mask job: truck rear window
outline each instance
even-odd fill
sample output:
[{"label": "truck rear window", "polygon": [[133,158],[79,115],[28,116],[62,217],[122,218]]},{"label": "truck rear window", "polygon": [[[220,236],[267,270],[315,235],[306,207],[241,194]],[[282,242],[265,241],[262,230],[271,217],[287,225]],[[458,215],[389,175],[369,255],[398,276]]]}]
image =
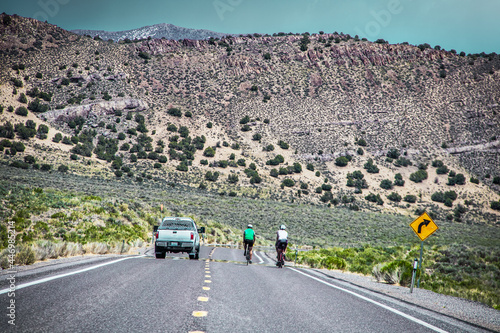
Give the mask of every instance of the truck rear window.
[{"label": "truck rear window", "polygon": [[159,229],[178,230],[194,230],[193,225],[193,223],[189,221],[169,220],[164,220],[159,228]]}]

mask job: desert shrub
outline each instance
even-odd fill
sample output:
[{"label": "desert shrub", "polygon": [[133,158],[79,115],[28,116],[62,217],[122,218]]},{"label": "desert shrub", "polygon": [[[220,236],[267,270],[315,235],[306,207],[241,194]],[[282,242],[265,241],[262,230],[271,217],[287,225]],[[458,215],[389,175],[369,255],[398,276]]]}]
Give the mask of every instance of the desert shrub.
[{"label": "desert shrub", "polygon": [[381,181],[380,186],[380,187],[384,189],[389,190],[393,188],[393,184],[391,180],[387,179],[385,179]]},{"label": "desert shrub", "polygon": [[58,171],[64,173],[65,173],[69,170],[68,166],[64,165],[60,165],[58,168]]},{"label": "desert shrub", "polygon": [[182,111],[178,108],[171,108],[166,112],[170,115],[177,117],[182,117]]},{"label": "desert shrub", "polygon": [[349,161],[346,156],[341,156],[337,158],[336,158],[335,163],[337,166],[344,167],[342,166],[347,166],[347,165]]},{"label": "desert shrub", "polygon": [[59,143],[62,139],[62,134],[58,132],[59,133],[54,134],[56,135],[54,136],[52,141],[56,143]]},{"label": "desert shrub", "polygon": [[36,262],[35,252],[32,250],[31,246],[23,244],[18,249],[15,256],[15,263],[18,265],[30,265]]},{"label": "desert shrub", "polygon": [[402,286],[407,286],[411,283],[411,279],[413,270],[412,264],[407,261],[403,260],[395,260],[388,263],[378,264],[373,267],[372,273],[377,280],[378,281],[384,281],[390,284],[399,284]]},{"label": "desert shrub", "polygon": [[463,174],[459,173],[460,174],[457,174],[453,177],[449,177],[448,183],[450,184],[448,185],[453,185],[455,184],[460,185],[464,185],[466,181],[465,177]]},{"label": "desert shrub", "polygon": [[404,157],[399,157],[395,162],[394,160],[394,165],[400,167],[404,167],[411,166],[412,164],[412,162],[408,159]]},{"label": "desert shrub", "polygon": [[444,163],[440,160],[435,160],[433,161],[432,162],[432,166],[438,168],[444,166]]},{"label": "desert shrub", "polygon": [[42,103],[40,99],[38,98],[36,98],[28,104],[28,109],[34,112],[41,113],[45,112],[49,110],[49,105],[47,104]]},{"label": "desert shrub", "polygon": [[396,149],[393,148],[391,149],[387,152],[386,156],[393,159],[398,159],[400,155],[400,152]]},{"label": "desert shrub", "polygon": [[332,190],[332,186],[329,184],[322,184],[321,188],[322,188],[323,191],[330,191]]},{"label": "desert shrub", "polygon": [[209,181],[215,182],[218,178],[219,176],[219,172],[215,172],[207,171],[205,175],[205,179]]},{"label": "desert shrub", "polygon": [[18,88],[23,87],[23,81],[19,79],[15,78],[12,78],[11,80],[14,86]]},{"label": "desert shrub", "polygon": [[288,143],[285,142],[281,140],[279,140],[278,145],[281,147],[279,148],[285,149],[289,149],[289,147]]},{"label": "desert shrub", "polygon": [[490,208],[496,210],[500,211],[500,200],[498,201],[494,201],[490,202]]},{"label": "desert shrub", "polygon": [[398,193],[394,192],[391,193],[391,194],[387,196],[388,199],[395,202],[400,202],[402,198],[401,197]]},{"label": "desert shrub", "polygon": [[404,186],[405,182],[402,178],[402,175],[399,173],[398,172],[395,176],[394,185],[397,186]]},{"label": "desert shrub", "polygon": [[263,151],[274,151],[275,147],[274,149],[274,145],[270,144],[266,146],[263,148]]},{"label": "desert shrub", "polygon": [[23,93],[21,93],[18,99],[19,102],[26,104],[28,100],[27,99],[26,95]]},{"label": "desert shrub", "polygon": [[26,126],[21,123],[16,124],[15,127],[15,131],[20,138],[24,140],[35,137],[36,133],[36,129],[35,128],[36,124],[30,120],[26,121]]},{"label": "desert shrub", "polygon": [[382,199],[379,194],[376,195],[372,193],[371,193],[366,196],[365,195],[365,200],[376,203],[379,205],[383,205],[384,201]]},{"label": "desert shrub", "polygon": [[256,133],[252,136],[252,140],[257,141],[261,140],[262,136],[261,134],[257,133]]},{"label": "desert shrub", "polygon": [[41,164],[40,170],[45,171],[50,171],[52,169],[52,165],[48,164]]},{"label": "desert shrub", "polygon": [[320,201],[325,202],[323,203],[327,203],[330,202],[333,198],[333,194],[329,191],[326,192],[325,191],[321,197],[320,196]]},{"label": "desert shrub", "polygon": [[321,260],[321,266],[327,269],[333,270],[331,269],[345,270],[347,267],[347,263],[345,259],[333,256],[329,256]]},{"label": "desert shrub", "polygon": [[29,164],[25,162],[19,161],[16,160],[11,163],[10,166],[22,169],[29,169]]},{"label": "desert shrub", "polygon": [[410,203],[415,203],[417,199],[418,198],[414,195],[406,195],[403,200]]},{"label": "desert shrub", "polygon": [[176,170],[186,172],[188,171],[188,166],[186,161],[181,161],[181,162],[176,168]]},{"label": "desert shrub", "polygon": [[26,163],[33,164],[36,162],[36,158],[34,156],[30,155],[26,155],[24,158],[24,160]]},{"label": "desert shrub", "polygon": [[207,147],[204,151],[203,156],[210,157],[214,157],[215,153],[215,152],[214,148],[211,147]]},{"label": "desert shrub", "polygon": [[227,181],[232,184],[234,184],[238,183],[239,179],[237,175],[235,174],[231,174],[229,175],[228,176]]},{"label": "desert shrub", "polygon": [[251,127],[247,124],[246,124],[241,127],[241,131],[246,132],[251,130]]},{"label": "desert shrub", "polygon": [[368,173],[379,173],[379,168],[373,163],[373,159],[369,158],[367,162],[364,165],[364,169],[366,169]]},{"label": "desert shrub", "polygon": [[428,174],[427,171],[420,169],[419,170],[415,172],[410,175],[410,180],[411,180],[416,183],[422,182],[424,180],[428,178]]},{"label": "desert shrub", "polygon": [[367,146],[367,142],[363,139],[362,138],[356,141],[356,143],[357,145],[362,146]]},{"label": "desert shrub", "polygon": [[445,165],[441,165],[437,167],[436,172],[438,174],[447,174],[449,171],[448,167]]},{"label": "desert shrub", "polygon": [[245,116],[241,119],[240,119],[239,123],[242,125],[244,125],[248,123],[249,121],[250,123],[250,117],[247,115]]}]

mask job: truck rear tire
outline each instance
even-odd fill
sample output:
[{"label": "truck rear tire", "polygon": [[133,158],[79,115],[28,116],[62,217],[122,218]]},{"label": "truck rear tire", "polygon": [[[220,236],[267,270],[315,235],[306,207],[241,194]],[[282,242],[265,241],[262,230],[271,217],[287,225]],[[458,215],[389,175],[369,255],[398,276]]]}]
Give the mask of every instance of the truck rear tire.
[{"label": "truck rear tire", "polygon": [[160,252],[162,253],[155,253],[156,258],[159,259],[165,259],[166,255],[166,253],[164,252]]},{"label": "truck rear tire", "polygon": [[189,254],[189,259],[193,260],[195,259],[199,259],[199,249],[194,249],[194,254]]}]

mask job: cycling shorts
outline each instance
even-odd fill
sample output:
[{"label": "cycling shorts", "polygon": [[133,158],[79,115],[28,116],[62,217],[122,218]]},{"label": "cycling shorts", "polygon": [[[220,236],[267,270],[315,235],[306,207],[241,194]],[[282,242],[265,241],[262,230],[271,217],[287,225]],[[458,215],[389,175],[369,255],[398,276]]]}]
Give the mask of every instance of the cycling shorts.
[{"label": "cycling shorts", "polygon": [[254,243],[254,240],[249,240],[245,239],[244,242],[246,245],[247,243],[249,247],[253,247]]},{"label": "cycling shorts", "polygon": [[279,240],[276,245],[276,247],[283,250],[286,249],[288,241],[286,240]]}]

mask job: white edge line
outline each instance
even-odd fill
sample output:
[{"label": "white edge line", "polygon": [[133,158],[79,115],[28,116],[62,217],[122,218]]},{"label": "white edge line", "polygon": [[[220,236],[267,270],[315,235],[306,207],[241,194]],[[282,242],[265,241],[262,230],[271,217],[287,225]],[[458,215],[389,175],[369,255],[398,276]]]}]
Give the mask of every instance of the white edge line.
[{"label": "white edge line", "polygon": [[134,258],[145,257],[145,254],[140,256],[128,257],[104,263],[89,267],[79,270],[67,273],[57,275],[26,283],[18,285],[13,289],[8,288],[0,290],[0,294],[4,294],[12,291],[20,289],[39,284],[51,281],[57,279],[77,274],[92,270],[98,268],[116,263],[125,260]]},{"label": "white edge line", "polygon": [[288,268],[292,270],[310,278],[329,286],[348,293],[364,300],[372,303],[392,312],[408,319],[424,326],[428,328],[437,332],[444,333],[449,333],[446,331],[441,329],[421,320],[390,307],[383,304],[361,295],[349,290],[334,285],[315,277],[305,273],[293,268]]},{"label": "white edge line", "polygon": [[254,252],[256,253],[252,253],[261,261],[257,264],[260,264],[264,262],[262,258],[257,254],[257,251]]}]

